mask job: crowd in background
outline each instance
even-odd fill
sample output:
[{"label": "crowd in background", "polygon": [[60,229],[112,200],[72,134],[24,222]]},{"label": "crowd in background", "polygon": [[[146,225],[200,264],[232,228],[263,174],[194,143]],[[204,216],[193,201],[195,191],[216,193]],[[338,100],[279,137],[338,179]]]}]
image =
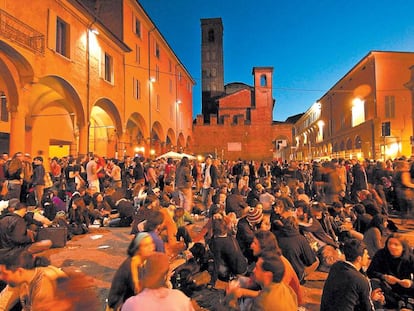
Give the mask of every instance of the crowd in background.
[{"label": "crowd in background", "polygon": [[[186,278],[207,271],[211,277],[207,283],[214,287],[217,281],[228,282],[226,309],[249,310],[297,310],[304,302],[301,288],[309,274],[317,269],[329,273],[329,288],[323,291],[321,310],[330,310],[331,306],[360,307],[362,311],[385,308],[412,308],[414,263],[413,249],[398,235],[398,226],[390,216],[397,214],[403,223],[413,220],[414,188],[414,166],[412,161],[403,157],[393,160],[382,161],[337,159],[307,162],[293,160],[256,163],[252,161],[221,161],[208,154],[202,162],[184,157],[180,159],[146,159],[140,156],[109,159],[92,154],[84,157],[51,158],[46,164],[41,156],[31,158],[29,154],[17,153],[10,159],[5,153],[0,160],[1,198],[4,202],[0,218],[0,250],[9,256],[17,249],[33,254],[51,246],[49,242],[36,240],[36,231],[43,226],[65,226],[69,236],[89,233],[91,226],[130,227],[133,238],[127,252],[128,256],[116,272],[108,297],[108,309],[130,310],[144,301],[149,304],[160,297],[155,292],[162,291],[164,301],[175,301],[189,310],[193,308],[184,297],[174,291],[164,292],[166,274],[155,275],[153,267],[144,263],[154,252],[168,254],[170,261],[177,255],[187,257]],[[184,274],[178,281],[176,276],[171,286],[192,297],[191,282],[184,282]],[[2,275],[17,268],[1,258]],[[195,235],[188,225],[204,219],[201,230]],[[361,268],[368,268],[369,284],[359,277]],[[331,272],[349,279],[347,284],[340,284]],[[356,289],[339,295],[339,290],[343,291],[354,283]],[[24,266],[26,270],[35,269],[32,263]],[[163,272],[166,265],[154,270]]]}]

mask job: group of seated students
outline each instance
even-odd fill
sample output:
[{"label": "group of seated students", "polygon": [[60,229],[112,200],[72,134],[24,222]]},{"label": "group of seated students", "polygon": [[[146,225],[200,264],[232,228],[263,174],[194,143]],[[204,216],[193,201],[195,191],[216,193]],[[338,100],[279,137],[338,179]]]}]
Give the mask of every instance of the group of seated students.
[{"label": "group of seated students", "polygon": [[[293,200],[290,196],[281,194],[281,190],[271,191],[259,186],[257,198],[250,198],[249,204],[246,203],[248,195],[239,199],[232,196],[240,196],[237,190],[228,191],[227,187],[221,187],[213,197],[212,205],[202,213],[208,217],[202,229],[191,237],[185,227],[184,214],[188,217],[190,224],[193,220],[183,209],[171,207],[171,202],[163,207],[163,194],[146,196],[142,206],[133,216],[132,233],[136,236],[142,232],[147,232],[155,245],[157,251],[164,252],[163,246],[172,241],[177,242],[177,232],[186,237],[186,246],[190,248],[193,243],[187,241],[203,242],[213,264],[210,284],[214,285],[218,280],[229,282],[228,295],[234,297],[241,304],[237,307],[253,310],[259,303],[261,310],[272,310],[276,309],[293,310],[304,303],[301,286],[306,282],[306,277],[316,269],[328,273],[333,264],[347,260],[342,250],[345,244],[354,240],[360,241],[366,248],[372,260],[368,270],[368,275],[376,286],[383,289],[383,296],[370,296],[366,298],[380,307],[391,308],[402,304],[407,305],[407,297],[412,297],[414,267],[412,250],[403,239],[391,231],[396,231],[396,227],[376,205],[375,198],[368,192],[360,192],[357,204],[345,204],[338,201],[331,204],[326,204],[320,201]],[[270,208],[264,209],[259,195],[267,191],[271,192],[274,197]],[[398,258],[386,251],[390,240],[392,244],[399,244],[402,251]],[[111,307],[123,304],[127,297],[108,299]],[[111,294],[118,288],[112,283]],[[378,264],[379,258],[390,261]],[[130,265],[126,264],[123,270],[129,269]]]},{"label": "group of seated students", "polygon": [[[214,286],[217,281],[229,282],[227,294],[239,303],[238,307],[244,310],[295,310],[304,303],[301,285],[305,283],[308,275],[316,269],[327,273],[336,262],[351,261],[342,250],[349,241],[361,241],[371,258],[367,273],[373,286],[381,289],[381,294],[364,298],[385,308],[410,307],[409,298],[413,297],[414,258],[412,248],[397,234],[391,232],[397,228],[378,207],[374,195],[368,191],[361,191],[358,196],[358,203],[352,204],[336,201],[328,205],[319,200],[310,201],[299,186],[293,197],[282,183],[276,187],[268,187],[258,184],[242,196],[236,187],[230,191],[228,186],[217,189],[210,206],[204,210],[194,210],[207,218],[198,234],[191,233],[187,225],[195,221],[180,205],[179,196],[171,185],[166,184],[162,190],[142,188],[134,199],[126,199],[122,191],[89,194],[86,188],[81,188],[72,194],[64,214],[52,209],[49,217],[32,217],[32,224],[27,221],[27,206],[17,201],[9,202],[0,220],[0,249],[11,249],[23,246],[33,254],[33,247],[42,250],[51,246],[45,241],[34,243],[33,233],[35,226],[59,224],[68,227],[70,234],[83,234],[88,232],[90,225],[131,227],[132,240],[127,252],[127,257],[114,276],[108,298],[108,308],[130,310],[129,298],[140,295],[146,287],[142,277],[146,260],[156,252],[169,254],[191,248],[194,242],[202,242],[213,263],[210,284]],[[48,193],[43,205],[59,206],[59,194]],[[19,229],[14,232],[8,231],[7,227],[14,215],[18,216]],[[326,296],[323,305],[330,306],[335,304],[338,295]],[[185,308],[193,308],[184,301]]]}]

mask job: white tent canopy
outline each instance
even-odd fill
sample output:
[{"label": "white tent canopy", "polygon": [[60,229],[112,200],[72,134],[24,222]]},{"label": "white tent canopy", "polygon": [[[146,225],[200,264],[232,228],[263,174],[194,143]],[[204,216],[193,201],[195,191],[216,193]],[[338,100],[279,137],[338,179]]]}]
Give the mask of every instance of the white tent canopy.
[{"label": "white tent canopy", "polygon": [[164,159],[171,158],[175,160],[180,160],[184,157],[186,157],[190,160],[194,160],[197,158],[193,156],[185,153],[179,153],[172,151],[170,151],[166,153],[161,155],[156,158],[157,160],[161,158],[166,158]]}]

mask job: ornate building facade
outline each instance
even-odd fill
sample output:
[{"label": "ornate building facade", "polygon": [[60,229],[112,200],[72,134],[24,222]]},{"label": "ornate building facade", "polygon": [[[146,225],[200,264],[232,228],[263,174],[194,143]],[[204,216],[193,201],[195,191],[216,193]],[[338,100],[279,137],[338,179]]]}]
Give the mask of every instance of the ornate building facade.
[{"label": "ornate building facade", "polygon": [[16,152],[21,151],[45,156],[85,154],[91,152],[110,157],[141,152],[147,156],[173,149],[190,151],[192,143],[192,89],[195,83],[191,76],[140,4],[134,0],[99,1],[95,0],[71,0],[17,1],[5,0],[0,3],[0,104],[0,151]]}]

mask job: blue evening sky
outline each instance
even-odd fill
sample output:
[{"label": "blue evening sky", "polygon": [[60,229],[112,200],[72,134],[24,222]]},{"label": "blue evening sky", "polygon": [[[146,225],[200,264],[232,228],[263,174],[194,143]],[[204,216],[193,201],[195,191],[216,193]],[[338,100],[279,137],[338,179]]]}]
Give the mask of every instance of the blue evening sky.
[{"label": "blue evening sky", "polygon": [[412,16],[414,9],[414,1],[410,0],[284,0],[138,0],[196,82],[193,95],[193,115],[201,114],[201,32],[200,19],[222,17],[224,31],[224,83],[239,82],[253,85],[252,68],[256,66],[270,66],[274,68],[273,83],[273,97],[277,100],[273,115],[274,120],[283,121],[290,116],[306,111],[312,104],[320,98],[359,61],[371,50],[396,51],[414,51],[414,23]]}]

